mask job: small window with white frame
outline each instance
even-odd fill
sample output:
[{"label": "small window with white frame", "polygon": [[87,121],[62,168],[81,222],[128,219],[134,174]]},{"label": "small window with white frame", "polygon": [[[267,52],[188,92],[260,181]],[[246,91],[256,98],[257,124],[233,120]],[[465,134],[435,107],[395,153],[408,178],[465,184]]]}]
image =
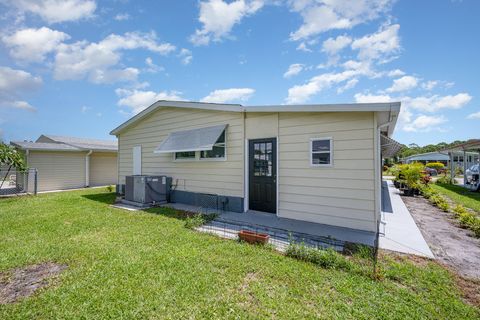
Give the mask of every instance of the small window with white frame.
[{"label": "small window with white frame", "polygon": [[333,157],[332,138],[312,138],[310,141],[310,166],[316,166],[320,167],[325,166],[332,166]]}]

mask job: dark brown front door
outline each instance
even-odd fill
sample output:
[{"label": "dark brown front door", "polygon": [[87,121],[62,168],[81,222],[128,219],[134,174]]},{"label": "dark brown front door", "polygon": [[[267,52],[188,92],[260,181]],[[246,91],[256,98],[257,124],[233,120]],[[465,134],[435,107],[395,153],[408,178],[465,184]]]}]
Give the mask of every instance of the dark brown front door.
[{"label": "dark brown front door", "polygon": [[276,213],[276,156],[276,138],[270,138],[266,139],[249,140],[249,209],[254,210],[273,213]]}]

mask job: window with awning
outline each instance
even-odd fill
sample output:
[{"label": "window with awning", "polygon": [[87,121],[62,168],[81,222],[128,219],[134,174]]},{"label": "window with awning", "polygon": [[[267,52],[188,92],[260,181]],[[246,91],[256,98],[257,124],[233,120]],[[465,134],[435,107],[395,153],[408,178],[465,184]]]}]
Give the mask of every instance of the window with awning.
[{"label": "window with awning", "polygon": [[225,159],[226,149],[226,141],[225,134],[227,125],[218,125],[216,126],[208,127],[188,130],[172,132],[167,137],[154,151],[154,153],[175,153],[175,160],[188,160],[221,159]]}]

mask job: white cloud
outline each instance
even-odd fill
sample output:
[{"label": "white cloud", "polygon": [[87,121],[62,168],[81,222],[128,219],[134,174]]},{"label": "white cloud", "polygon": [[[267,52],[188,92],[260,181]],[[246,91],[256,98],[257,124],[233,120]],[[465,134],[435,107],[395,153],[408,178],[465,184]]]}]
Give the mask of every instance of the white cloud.
[{"label": "white cloud", "polygon": [[254,94],[255,90],[250,88],[232,88],[228,89],[215,90],[211,92],[205,97],[200,101],[204,102],[219,103],[224,103],[236,101],[246,101]]},{"label": "white cloud", "polygon": [[[456,95],[442,96],[422,96],[412,97],[406,96],[394,97],[384,94],[377,95],[357,93],[354,96],[357,103],[369,103],[386,102],[401,101],[402,105],[398,121],[398,126],[404,130],[410,132],[425,132],[437,129],[439,125],[448,120],[442,115],[429,115],[421,114],[427,112],[432,113],[436,113],[444,109],[457,109],[462,107],[471,100],[471,96],[465,93],[461,93]],[[415,111],[423,113],[415,115]]]},{"label": "white cloud", "polygon": [[174,91],[163,91],[159,92],[138,90],[136,89],[132,90],[128,89],[116,89],[116,93],[120,98],[117,104],[120,106],[124,106],[130,108],[133,114],[137,114],[154,103],[159,100],[183,100],[180,92]]},{"label": "white cloud", "polygon": [[186,65],[190,64],[193,58],[192,52],[190,50],[183,48],[180,51],[179,55],[178,55],[181,59],[182,64]]},{"label": "white cloud", "polygon": [[324,52],[330,55],[335,55],[340,51],[349,45],[352,41],[353,40],[349,37],[344,35],[341,35],[335,38],[329,38],[323,42],[322,47],[322,52]]},{"label": "white cloud", "polygon": [[355,101],[358,103],[378,103],[393,102],[392,98],[388,95],[378,95],[366,94],[358,93],[354,95]]},{"label": "white cloud", "polygon": [[424,89],[429,91],[434,89],[439,83],[440,82],[436,81],[430,80],[432,81],[428,81],[422,84],[422,88],[424,88]]},{"label": "white cloud", "polygon": [[309,48],[308,47],[306,43],[305,42],[301,42],[297,47],[296,50],[307,52],[311,52],[313,51]]},{"label": "white cloud", "polygon": [[442,109],[459,109],[471,101],[472,97],[467,93],[458,93],[460,94],[453,95],[441,96],[437,95],[429,96],[421,96],[412,98],[410,97],[404,97],[402,100],[407,107],[425,112],[436,112]]},{"label": "white cloud", "polygon": [[125,21],[130,19],[130,15],[127,13],[121,13],[117,14],[114,18],[115,20],[120,21]]},{"label": "white cloud", "polygon": [[354,88],[357,84],[358,84],[359,80],[355,78],[348,81],[347,82],[344,86],[337,89],[337,93],[340,94],[347,90]]},{"label": "white cloud", "polygon": [[[285,101],[288,104],[294,104],[306,102],[308,100],[314,95],[337,84],[343,84],[343,89],[345,90],[352,87],[357,84],[359,76],[377,77],[377,74],[371,70],[371,66],[369,61],[356,61],[350,60],[342,64],[342,65],[345,70],[340,72],[336,72],[324,73],[317,76],[313,77],[304,84],[291,87],[288,91],[288,96]],[[351,79],[357,79],[357,81],[352,81],[348,83]]]},{"label": "white cloud", "polygon": [[438,128],[437,127],[437,126],[446,122],[447,122],[447,119],[443,116],[434,116],[420,115],[414,120],[410,123],[404,126],[403,129],[408,132],[428,132]]},{"label": "white cloud", "polygon": [[285,78],[289,78],[293,76],[297,75],[303,70],[305,66],[302,64],[295,63],[297,64],[291,64],[288,69],[284,74],[283,77]]},{"label": "white cloud", "polygon": [[387,92],[398,92],[410,90],[416,87],[417,87],[419,81],[418,78],[411,76],[404,76],[402,77],[394,80],[392,86],[386,89]]},{"label": "white cloud", "polygon": [[26,13],[26,12],[38,15],[45,21],[49,23],[56,23],[68,21],[75,21],[81,19],[92,17],[96,9],[96,2],[92,0],[7,0],[6,2],[17,9],[22,13]]},{"label": "white cloud", "polygon": [[165,70],[164,69],[162,66],[156,65],[151,57],[147,57],[145,60],[145,64],[146,63],[148,67],[146,70],[147,72],[152,73],[157,73]]},{"label": "white cloud", "polygon": [[38,29],[31,28],[19,30],[12,34],[7,36],[3,36],[2,39],[6,46],[10,48],[9,52],[12,57],[18,60],[28,62],[42,62],[47,54],[55,50],[59,44],[71,37],[66,33],[50,29],[46,27],[43,27]]},{"label": "white cloud", "polygon": [[358,39],[355,39],[352,43],[351,48],[359,51],[358,56],[359,60],[375,60],[380,59],[382,63],[388,61],[393,58],[391,57],[400,51],[400,42],[398,32],[401,25],[395,24],[381,27],[377,32],[370,34]]},{"label": "white cloud", "polygon": [[480,119],[480,110],[479,112],[473,113],[468,115],[467,118],[468,119]]},{"label": "white cloud", "polygon": [[20,109],[31,111],[37,110],[27,102],[22,100],[25,95],[37,89],[42,85],[42,81],[40,77],[36,77],[29,73],[21,70],[12,69],[8,67],[0,67],[0,105],[11,108]]},{"label": "white cloud", "polygon": [[308,38],[332,29],[349,29],[361,23],[375,19],[381,14],[387,12],[391,6],[392,0],[358,0],[354,1],[332,0],[289,0],[291,10],[300,13],[303,19],[303,23],[298,30],[290,34],[291,40],[299,40]]},{"label": "white cloud", "polygon": [[175,50],[174,46],[168,43],[157,43],[155,33],[144,34],[138,33],[127,33],[123,35],[112,34],[101,41],[97,43],[90,43],[85,41],[81,41],[71,44],[61,44],[57,49],[54,64],[54,78],[58,80],[75,79],[79,79],[86,78],[95,83],[108,83],[120,81],[131,81],[135,80],[139,72],[137,68],[115,68],[120,62],[122,50],[131,50],[141,48],[163,55],[165,55]]},{"label": "white cloud", "polygon": [[392,70],[387,73],[387,76],[390,77],[396,77],[405,75],[405,72],[399,69],[394,69],[396,70]]},{"label": "white cloud", "polygon": [[81,112],[84,113],[85,113],[93,108],[86,106],[82,106],[81,108]]},{"label": "white cloud", "polygon": [[209,0],[200,2],[200,7],[199,20],[202,24],[202,28],[196,30],[194,34],[190,37],[190,41],[196,45],[208,45],[210,41],[219,41],[223,38],[228,36],[234,25],[240,22],[245,17],[253,14],[263,7],[265,1],[261,0],[236,0],[232,2],[228,2],[221,0]]}]

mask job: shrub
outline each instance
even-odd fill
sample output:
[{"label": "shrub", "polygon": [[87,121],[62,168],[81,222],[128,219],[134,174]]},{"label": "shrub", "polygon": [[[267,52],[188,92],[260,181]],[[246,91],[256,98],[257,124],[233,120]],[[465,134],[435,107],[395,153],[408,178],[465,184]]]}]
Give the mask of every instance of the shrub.
[{"label": "shrub", "polygon": [[445,166],[444,165],[443,163],[437,162],[430,162],[432,163],[427,163],[425,166],[428,168],[434,169],[438,171],[443,170]]},{"label": "shrub", "polygon": [[452,181],[452,180],[449,176],[448,178],[446,173],[445,175],[441,177],[438,179],[437,179],[436,183],[441,184],[453,184]]},{"label": "shrub", "polygon": [[448,212],[450,208],[448,203],[446,202],[442,202],[437,205],[439,209],[440,208],[442,211],[447,212]]},{"label": "shrub", "polygon": [[110,193],[113,192],[113,186],[111,185],[109,185],[106,187],[106,191]]},{"label": "shrub", "polygon": [[339,269],[349,270],[352,266],[351,262],[347,260],[347,258],[330,248],[326,250],[321,250],[310,247],[308,247],[303,244],[290,243],[285,253],[287,256],[295,258],[304,261],[310,262],[324,268]]},{"label": "shrub", "polygon": [[185,220],[185,227],[189,229],[194,229],[200,226],[213,220],[217,217],[217,214],[194,214],[194,215],[186,217]]},{"label": "shrub", "polygon": [[206,223],[206,222],[202,215],[198,214],[191,217],[187,217],[185,220],[185,227],[189,229],[193,229],[198,227]]},{"label": "shrub", "polygon": [[461,214],[463,214],[467,213],[467,210],[463,206],[459,204],[459,205],[456,206],[453,210],[454,215],[458,218],[459,218]]}]

